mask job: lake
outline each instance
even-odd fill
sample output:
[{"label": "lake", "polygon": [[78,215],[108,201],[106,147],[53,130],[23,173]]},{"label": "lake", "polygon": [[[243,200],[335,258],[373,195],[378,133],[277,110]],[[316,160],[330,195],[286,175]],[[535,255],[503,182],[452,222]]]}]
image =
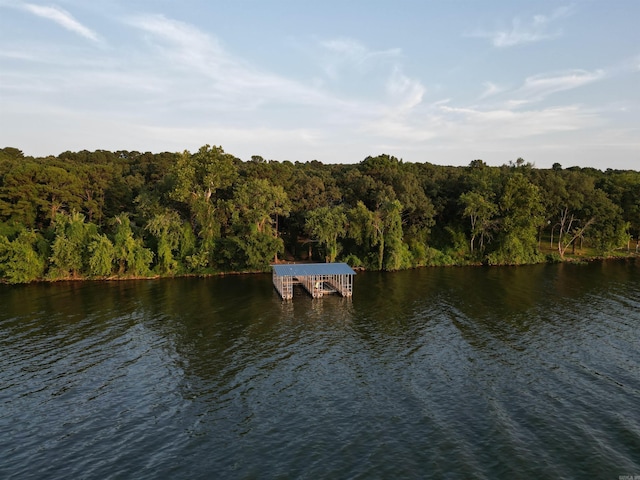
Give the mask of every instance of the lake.
[{"label": "lake", "polygon": [[360,273],[355,277],[353,298],[328,297],[314,300],[298,289],[291,302],[281,302],[268,275],[255,275],[111,282],[67,282],[0,287],[0,479],[88,478],[92,479],[259,478],[449,478],[490,479],[513,478],[611,478],[640,475],[640,260],[508,268],[430,268],[391,273]]}]

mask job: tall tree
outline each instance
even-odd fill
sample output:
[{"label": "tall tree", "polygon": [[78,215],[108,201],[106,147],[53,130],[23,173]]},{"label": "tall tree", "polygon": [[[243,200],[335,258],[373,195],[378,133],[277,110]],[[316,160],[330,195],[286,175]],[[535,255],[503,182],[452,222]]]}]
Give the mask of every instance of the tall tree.
[{"label": "tall tree", "polygon": [[630,171],[617,171],[607,170],[606,175],[599,183],[599,187],[604,191],[614,204],[620,207],[623,220],[629,224],[629,232],[636,240],[640,239],[640,172]]},{"label": "tall tree", "polygon": [[170,210],[166,210],[155,215],[150,219],[145,228],[157,239],[157,265],[159,272],[163,274],[176,273],[179,269],[180,264],[175,256],[179,254],[180,247],[183,242],[184,231],[182,227],[182,221],[177,212]]},{"label": "tall tree", "polygon": [[7,160],[7,169],[0,183],[0,219],[16,221],[27,228],[35,228],[39,217],[40,194],[38,186],[38,178],[41,167],[36,161],[28,160],[19,162],[15,160]]},{"label": "tall tree", "polygon": [[355,240],[356,245],[363,247],[362,257],[372,257],[372,267],[378,270],[396,270],[406,266],[406,259],[409,254],[407,245],[403,241],[402,214],[402,204],[397,200],[386,200],[374,211],[368,210],[364,203],[360,202],[352,209],[348,210],[348,236]]},{"label": "tall tree", "polygon": [[0,279],[3,279],[9,283],[26,283],[43,277],[45,266],[45,260],[39,253],[36,246],[37,240],[37,235],[34,231],[26,230],[21,230],[17,237],[11,241],[5,235],[0,235]]},{"label": "tall tree", "polygon": [[379,229],[382,228],[382,232],[384,255],[384,269],[389,271],[396,270],[405,267],[405,257],[408,253],[406,246],[403,242],[403,234],[401,214],[403,208],[401,203],[397,200],[384,202],[379,209],[380,220],[377,224]]},{"label": "tall tree", "polygon": [[221,191],[230,187],[237,175],[236,159],[231,155],[225,153],[221,147],[211,147],[207,145],[200,148],[198,152],[193,155],[186,151],[178,157],[173,173],[176,179],[175,186],[171,194],[171,198],[184,203],[189,207],[194,228],[201,240],[201,247],[208,254],[213,250],[214,242],[219,235],[220,229],[219,221],[216,221],[216,209],[218,205],[218,196]]},{"label": "tall tree", "polygon": [[376,218],[373,212],[367,209],[362,201],[358,201],[356,206],[347,211],[348,227],[347,233],[349,238],[353,240],[358,250],[350,253],[357,254],[356,256],[361,264],[364,259],[365,261],[372,250],[384,240],[381,237],[381,231],[376,224]]},{"label": "tall tree", "polygon": [[535,263],[541,261],[542,257],[538,251],[537,230],[542,221],[542,208],[540,192],[539,188],[528,180],[520,171],[508,175],[503,195],[499,203],[501,219],[500,230],[498,236],[497,249],[488,256],[489,263],[496,264],[520,264]]},{"label": "tall tree", "polygon": [[488,196],[475,191],[466,192],[460,196],[460,203],[464,208],[463,215],[469,218],[471,230],[470,233],[470,249],[472,256],[474,252],[475,239],[479,237],[479,247],[481,254],[484,250],[484,244],[485,240],[490,234],[494,224],[493,217],[497,212],[498,206],[492,202]]},{"label": "tall tree", "polygon": [[[235,185],[233,197],[227,204],[231,217],[230,226],[234,236],[239,239],[236,243],[237,248],[245,254],[247,266],[253,269],[266,268],[272,259],[277,262],[278,253],[283,251],[283,243],[278,234],[278,220],[289,215],[291,204],[285,191],[280,185],[276,186],[266,179],[249,178]],[[260,258],[261,255],[269,255],[265,258]]]},{"label": "tall tree", "polygon": [[287,194],[281,186],[275,186],[265,179],[249,179],[235,185],[232,202],[237,214],[237,219],[251,230],[262,233],[269,233],[277,237],[277,224],[278,218],[288,216],[292,205]]},{"label": "tall tree", "polygon": [[115,252],[115,247],[109,238],[103,234],[98,234],[93,236],[88,246],[89,255],[89,274],[97,276],[107,276],[111,274],[114,266]]},{"label": "tall tree", "polygon": [[49,274],[52,278],[59,278],[76,277],[88,271],[89,257],[88,247],[91,240],[97,233],[96,225],[89,223],[85,223],[85,216],[78,212],[74,212],[69,215],[61,214],[56,215],[54,225],[55,239],[52,246],[51,267]]},{"label": "tall tree", "polygon": [[308,212],[305,227],[307,233],[325,248],[325,262],[334,262],[340,250],[338,239],[346,233],[347,219],[343,206],[336,206],[334,207],[321,207]]},{"label": "tall tree", "polygon": [[134,237],[128,214],[124,213],[112,219],[112,224],[114,228],[114,237],[115,261],[118,267],[118,275],[146,276],[149,272],[149,267],[153,259],[153,252],[144,246],[142,239]]}]

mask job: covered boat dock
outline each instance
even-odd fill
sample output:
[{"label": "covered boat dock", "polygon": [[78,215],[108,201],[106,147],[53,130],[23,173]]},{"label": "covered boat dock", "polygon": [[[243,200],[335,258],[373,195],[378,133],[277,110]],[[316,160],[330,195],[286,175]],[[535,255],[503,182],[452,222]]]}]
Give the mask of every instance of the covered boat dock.
[{"label": "covered boat dock", "polygon": [[286,300],[293,298],[293,285],[302,285],[307,292],[314,298],[320,298],[328,294],[339,294],[345,297],[351,297],[353,290],[353,278],[356,273],[345,263],[319,263],[315,264],[284,264],[272,265],[274,286],[282,298]]}]

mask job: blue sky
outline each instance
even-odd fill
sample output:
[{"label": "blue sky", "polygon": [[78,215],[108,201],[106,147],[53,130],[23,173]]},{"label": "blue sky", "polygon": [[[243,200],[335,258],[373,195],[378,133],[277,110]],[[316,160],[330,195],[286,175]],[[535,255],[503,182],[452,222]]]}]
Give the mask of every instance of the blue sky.
[{"label": "blue sky", "polygon": [[0,146],[14,146],[33,156],[56,155],[66,150],[194,151],[204,144],[217,145],[246,161],[252,154],[275,160],[306,161],[316,159],[326,163],[354,163],[383,152],[411,162],[429,162],[442,165],[467,165],[476,158],[496,166],[521,157],[543,169],[553,165],[640,170],[640,0],[518,1],[378,1],[238,0],[234,1],[176,0],[56,0],[52,2],[0,0]]}]

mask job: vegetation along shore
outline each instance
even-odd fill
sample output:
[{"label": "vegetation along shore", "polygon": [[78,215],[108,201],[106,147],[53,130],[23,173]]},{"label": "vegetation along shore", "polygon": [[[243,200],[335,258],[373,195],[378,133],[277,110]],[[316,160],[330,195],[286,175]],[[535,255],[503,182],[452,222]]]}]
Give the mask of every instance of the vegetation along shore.
[{"label": "vegetation along shore", "polygon": [[476,159],[465,167],[440,166],[429,163],[406,163],[390,155],[371,156],[356,164],[325,164],[318,162],[270,161],[256,155],[246,162],[207,144],[194,153],[146,153],[123,151],[65,152],[55,157],[33,158],[12,147],[0,149],[0,282],[23,283],[40,280],[147,277],[265,271],[277,261],[344,261],[356,268],[387,271],[424,266],[485,264],[490,265],[515,265],[606,257],[638,255],[640,230],[640,172],[572,167],[539,169],[521,159],[496,168]]}]

